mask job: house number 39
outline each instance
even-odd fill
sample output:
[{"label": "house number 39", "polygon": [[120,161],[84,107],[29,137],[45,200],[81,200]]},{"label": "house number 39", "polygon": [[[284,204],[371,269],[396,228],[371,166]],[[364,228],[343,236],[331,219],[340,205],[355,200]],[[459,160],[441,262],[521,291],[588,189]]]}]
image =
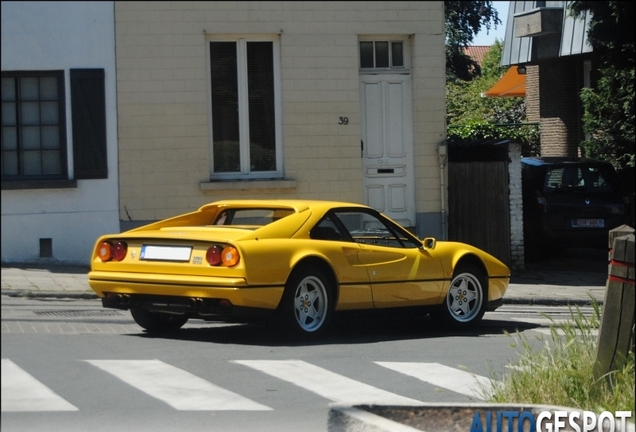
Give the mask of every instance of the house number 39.
[{"label": "house number 39", "polygon": [[339,117],[339,125],[347,125],[349,120],[348,121],[348,117]]}]

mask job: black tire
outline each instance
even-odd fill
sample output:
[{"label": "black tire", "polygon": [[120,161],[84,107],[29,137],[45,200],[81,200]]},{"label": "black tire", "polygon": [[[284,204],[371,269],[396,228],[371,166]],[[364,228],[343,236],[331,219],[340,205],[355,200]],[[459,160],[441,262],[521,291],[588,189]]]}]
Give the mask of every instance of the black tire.
[{"label": "black tire", "polygon": [[287,282],[281,302],[277,311],[276,324],[276,330],[285,335],[301,336],[305,338],[317,337],[325,333],[332,315],[334,307],[334,289],[330,280],[318,267],[311,265],[304,265],[293,271]]},{"label": "black tire", "polygon": [[168,332],[178,330],[188,321],[188,317],[176,315],[160,313],[156,313],[140,307],[130,308],[132,316],[137,324],[149,332]]},{"label": "black tire", "polygon": [[456,328],[466,328],[475,326],[480,322],[486,310],[488,298],[487,280],[483,272],[473,265],[469,264],[460,264],[456,269],[453,275],[449,289],[443,303],[439,309],[436,317],[441,319],[444,323]]}]

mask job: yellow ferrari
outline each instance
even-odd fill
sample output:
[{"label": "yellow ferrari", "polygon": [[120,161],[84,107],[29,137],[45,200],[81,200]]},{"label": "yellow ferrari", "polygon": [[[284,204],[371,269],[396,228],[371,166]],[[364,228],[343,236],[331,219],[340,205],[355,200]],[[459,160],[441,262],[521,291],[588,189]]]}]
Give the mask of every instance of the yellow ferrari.
[{"label": "yellow ferrari", "polygon": [[486,312],[499,307],[510,280],[510,270],[505,264],[482,250],[463,243],[438,241],[433,238],[419,240],[407,230],[374,209],[359,204],[324,201],[278,200],[226,200],[205,205],[196,211],[157,222],[119,234],[103,236],[97,240],[91,261],[90,286],[101,298],[104,307],[129,310],[137,323],[149,332],[173,331],[180,328],[190,319],[234,321],[268,318],[282,330],[299,335],[314,336],[324,332],[333,314],[342,311],[396,308],[419,308],[452,326],[465,327],[477,324]]}]

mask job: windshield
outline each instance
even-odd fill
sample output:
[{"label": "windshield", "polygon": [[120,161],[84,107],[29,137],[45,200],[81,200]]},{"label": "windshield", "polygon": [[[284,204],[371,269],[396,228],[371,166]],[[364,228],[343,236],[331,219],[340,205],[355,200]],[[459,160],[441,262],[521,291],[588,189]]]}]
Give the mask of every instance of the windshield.
[{"label": "windshield", "polygon": [[615,191],[615,185],[613,173],[610,169],[602,166],[570,166],[566,167],[553,168],[547,172],[544,188],[544,192],[559,192],[568,191],[592,193],[610,193]]}]

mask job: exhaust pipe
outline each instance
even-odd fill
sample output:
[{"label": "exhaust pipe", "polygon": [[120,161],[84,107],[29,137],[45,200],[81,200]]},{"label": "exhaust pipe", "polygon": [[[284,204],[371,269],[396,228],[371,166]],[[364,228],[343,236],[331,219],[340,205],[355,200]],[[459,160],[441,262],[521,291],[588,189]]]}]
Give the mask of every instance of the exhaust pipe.
[{"label": "exhaust pipe", "polygon": [[102,303],[104,307],[108,307],[124,309],[128,309],[130,306],[131,297],[127,294],[121,294],[109,293],[102,299]]},{"label": "exhaust pipe", "polygon": [[196,311],[202,309],[204,304],[203,299],[199,298],[192,298],[190,299],[191,307]]}]

